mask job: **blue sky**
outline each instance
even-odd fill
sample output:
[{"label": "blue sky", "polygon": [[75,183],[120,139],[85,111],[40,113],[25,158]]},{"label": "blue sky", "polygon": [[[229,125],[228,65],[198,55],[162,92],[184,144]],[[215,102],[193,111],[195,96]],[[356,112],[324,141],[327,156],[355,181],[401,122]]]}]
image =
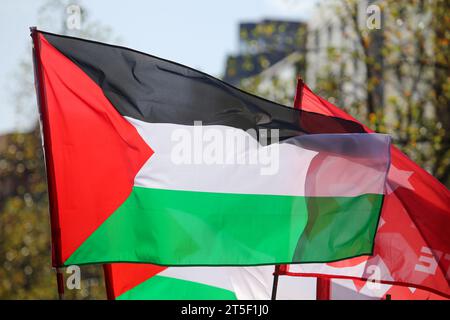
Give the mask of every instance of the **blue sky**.
[{"label": "blue sky", "polygon": [[[88,11],[91,18],[111,27],[116,35],[122,40],[120,44],[185,64],[219,77],[223,71],[226,55],[238,51],[238,22],[260,20],[266,18],[298,20],[307,20],[318,0],[230,0],[222,1],[200,0],[179,1],[173,0],[129,0],[120,2],[107,0],[81,0],[82,4]],[[17,115],[12,94],[17,87],[9,80],[17,73],[19,61],[32,57],[29,51],[29,26],[37,25],[37,10],[44,0],[31,1],[27,0],[2,0],[0,7],[1,52],[0,69],[0,134],[23,127],[37,116],[31,110],[27,121]]]}]

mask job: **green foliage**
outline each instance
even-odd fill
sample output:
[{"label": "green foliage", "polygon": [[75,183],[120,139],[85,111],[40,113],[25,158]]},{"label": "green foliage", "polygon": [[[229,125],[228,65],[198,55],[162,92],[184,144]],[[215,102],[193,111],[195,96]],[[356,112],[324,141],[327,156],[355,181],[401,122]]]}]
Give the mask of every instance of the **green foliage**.
[{"label": "green foliage", "polygon": [[48,206],[45,180],[41,149],[39,145],[39,135],[35,132],[31,134],[14,134],[4,137],[3,143],[4,147],[1,151],[0,170],[2,196],[1,200],[0,229],[0,264],[0,298],[31,298],[37,291],[42,290],[42,297],[52,297],[52,293],[46,288],[52,288],[50,280],[50,243],[48,237],[49,233]]},{"label": "green foliage", "polygon": [[[35,129],[32,133],[18,133],[4,136],[0,142],[0,201],[0,299],[53,299],[57,297],[55,276],[52,271],[51,260],[50,230],[47,189],[43,156],[39,131]],[[92,267],[82,269],[82,283],[81,290],[67,291],[67,298],[105,298],[104,289],[101,277],[101,267],[92,266]]]}]

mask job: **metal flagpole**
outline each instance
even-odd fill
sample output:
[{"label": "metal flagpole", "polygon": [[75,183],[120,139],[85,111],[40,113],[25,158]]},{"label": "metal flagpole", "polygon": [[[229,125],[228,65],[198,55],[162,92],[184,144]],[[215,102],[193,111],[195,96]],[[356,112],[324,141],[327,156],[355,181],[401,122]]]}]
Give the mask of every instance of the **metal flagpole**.
[{"label": "metal flagpole", "polygon": [[35,83],[35,87],[40,116],[40,119],[42,126],[41,136],[43,140],[45,163],[47,178],[49,201],[49,207],[51,227],[52,245],[52,264],[56,272],[57,287],[58,291],[58,296],[61,301],[64,297],[64,284],[63,265],[61,257],[60,234],[59,221],[57,213],[57,202],[54,177],[54,169],[51,151],[47,146],[51,146],[50,130],[48,116],[48,109],[45,92],[45,87],[40,52],[40,41],[38,31],[36,27],[31,27],[30,30],[33,43],[33,60]]},{"label": "metal flagpole", "polygon": [[278,283],[279,273],[280,269],[280,265],[276,265],[274,271],[273,276],[274,276],[273,280],[273,284],[271,300],[276,300],[277,291]]}]

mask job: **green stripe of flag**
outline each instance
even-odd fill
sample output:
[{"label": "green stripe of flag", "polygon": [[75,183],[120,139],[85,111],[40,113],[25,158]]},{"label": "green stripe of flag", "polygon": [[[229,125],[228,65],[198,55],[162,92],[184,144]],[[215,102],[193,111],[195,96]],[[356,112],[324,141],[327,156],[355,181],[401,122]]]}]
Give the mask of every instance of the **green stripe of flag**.
[{"label": "green stripe of flag", "polygon": [[[80,264],[123,261],[128,262],[143,262],[167,265],[251,265],[300,262],[307,262],[311,260],[329,261],[349,257],[355,252],[370,254],[382,199],[382,195],[371,194],[354,197],[313,197],[249,194],[216,193],[168,190],[134,187],[127,201],[100,226],[75,252],[66,262],[66,266],[76,262]],[[314,217],[311,205],[320,206],[320,214]],[[311,214],[313,225],[308,224],[308,214]],[[301,240],[309,244],[303,246]]]},{"label": "green stripe of flag", "polygon": [[235,294],[231,291],[221,288],[200,283],[163,276],[154,276],[128,291],[119,296],[116,300],[164,300],[168,299],[173,300],[236,300]]}]

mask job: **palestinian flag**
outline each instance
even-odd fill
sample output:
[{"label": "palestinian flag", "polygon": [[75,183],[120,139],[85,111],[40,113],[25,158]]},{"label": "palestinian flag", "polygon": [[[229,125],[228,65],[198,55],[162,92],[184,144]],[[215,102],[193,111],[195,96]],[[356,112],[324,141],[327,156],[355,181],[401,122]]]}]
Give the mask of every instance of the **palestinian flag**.
[{"label": "palestinian flag", "polygon": [[[121,47],[41,32],[34,32],[35,58],[42,119],[51,208],[55,266],[112,262],[137,262],[177,266],[242,265],[332,261],[372,253],[389,163],[390,138],[386,135],[358,133],[364,129],[353,122],[289,108],[249,94],[201,72],[169,61]],[[337,132],[358,131],[351,134],[309,134],[314,126],[328,124]]]},{"label": "palestinian flag", "polygon": [[231,269],[228,267],[166,267],[148,264],[131,264],[124,263],[120,264],[104,265],[106,286],[108,299],[125,300],[236,300],[236,297],[230,275]]},{"label": "palestinian flag", "polygon": [[[268,300],[272,298],[274,265],[241,267],[167,267],[145,264],[116,263],[104,265],[105,277],[105,284],[107,291],[108,299],[113,300],[219,300]],[[313,280],[295,277],[280,277],[278,280],[276,300],[297,300],[310,299],[314,291]]]}]

